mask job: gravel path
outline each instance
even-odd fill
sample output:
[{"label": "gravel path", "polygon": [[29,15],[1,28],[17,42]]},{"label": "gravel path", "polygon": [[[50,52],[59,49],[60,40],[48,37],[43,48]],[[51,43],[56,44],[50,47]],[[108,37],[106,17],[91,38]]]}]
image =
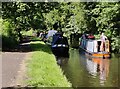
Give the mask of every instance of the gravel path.
[{"label": "gravel path", "polygon": [[[24,52],[4,52],[0,53],[2,54],[2,62],[1,60],[2,64],[1,62],[2,66],[2,87],[9,87],[16,86],[17,83],[16,83],[18,79],[22,78],[20,76],[20,74],[23,74],[20,72],[24,71],[23,65],[24,67],[23,63],[26,59],[26,56],[31,52],[26,52],[28,51]],[[26,49],[24,50],[29,49],[30,49],[28,45],[24,44],[26,45],[22,44],[22,46],[20,46],[20,49],[23,49],[21,50]],[[22,67],[22,71],[21,69]]]},{"label": "gravel path", "polygon": [[26,53],[11,52],[4,52],[6,53],[2,53],[2,87],[9,87],[13,85],[14,85],[17,78],[16,79],[19,69],[20,71],[20,66],[26,55]]}]

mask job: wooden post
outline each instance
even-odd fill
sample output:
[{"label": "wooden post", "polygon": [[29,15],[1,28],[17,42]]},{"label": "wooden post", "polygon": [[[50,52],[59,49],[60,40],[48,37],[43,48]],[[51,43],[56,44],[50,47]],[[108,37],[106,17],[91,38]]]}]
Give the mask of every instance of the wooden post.
[{"label": "wooden post", "polygon": [[106,40],[105,43],[105,51],[107,52],[111,51],[109,49],[110,44],[109,46],[109,40]]}]

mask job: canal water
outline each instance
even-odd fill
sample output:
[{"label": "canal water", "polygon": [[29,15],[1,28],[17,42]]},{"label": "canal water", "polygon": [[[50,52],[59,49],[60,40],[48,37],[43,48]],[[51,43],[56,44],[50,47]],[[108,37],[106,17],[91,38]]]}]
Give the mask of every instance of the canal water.
[{"label": "canal water", "polygon": [[[59,60],[58,58],[58,65],[59,63],[64,73],[67,78],[72,84],[73,87],[118,87],[120,84],[118,84],[119,82],[119,67],[120,67],[118,63],[120,62],[120,55],[111,54],[113,55],[111,55],[112,57],[108,59],[98,58],[91,58],[83,52],[79,52],[79,50],[77,49],[70,49],[70,57],[68,58],[63,58]],[[60,61],[61,60],[63,61]]]}]

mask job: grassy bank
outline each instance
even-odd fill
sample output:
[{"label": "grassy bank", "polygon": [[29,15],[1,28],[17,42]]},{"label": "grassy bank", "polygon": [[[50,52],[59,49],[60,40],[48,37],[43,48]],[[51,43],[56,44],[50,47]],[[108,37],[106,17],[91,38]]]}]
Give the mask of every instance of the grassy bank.
[{"label": "grassy bank", "polygon": [[33,52],[32,55],[31,59],[28,62],[28,66],[27,64],[28,69],[27,74],[29,78],[28,82],[27,80],[28,85],[30,85],[38,87],[70,87],[71,85],[67,80],[65,76],[64,76],[62,71],[58,65],[57,66],[56,60],[49,47],[42,42],[38,41],[36,42],[31,42],[31,47]]}]

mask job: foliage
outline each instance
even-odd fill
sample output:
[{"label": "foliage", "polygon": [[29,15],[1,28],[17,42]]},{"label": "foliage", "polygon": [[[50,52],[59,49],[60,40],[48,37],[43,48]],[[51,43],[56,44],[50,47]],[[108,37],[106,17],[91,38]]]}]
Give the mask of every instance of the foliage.
[{"label": "foliage", "polygon": [[27,80],[28,85],[39,87],[70,87],[71,85],[67,80],[65,76],[63,76],[63,73],[60,68],[56,63],[55,57],[54,56],[50,50],[50,48],[42,42],[31,42],[31,47],[34,52],[33,51],[32,56],[30,60],[28,61],[27,66],[28,70],[27,73],[29,78],[28,82]]},{"label": "foliage", "polygon": [[[15,29],[19,34],[22,30],[26,31],[32,29],[40,31],[41,30],[52,29],[53,24],[57,22],[60,30],[61,29],[62,29],[67,37],[69,37],[71,33],[81,33],[81,34],[85,32],[87,33],[91,33],[90,32],[96,35],[97,38],[101,32],[104,31],[106,35],[107,35],[111,42],[112,49],[113,51],[117,49],[118,49],[118,43],[114,42],[117,41],[114,39],[118,39],[120,35],[120,11],[120,3],[116,2],[73,2],[14,2],[4,3],[3,1],[2,6],[2,15],[3,19],[10,19],[12,23],[16,24],[15,25]],[[117,43],[115,44],[113,46],[113,43]]]},{"label": "foliage", "polygon": [[120,27],[120,23],[119,25],[120,21],[119,17],[120,15],[120,4],[115,2],[116,3],[107,3],[109,2],[104,3],[106,2],[102,3],[103,2],[99,3],[97,6],[96,4],[96,8],[92,10],[93,14],[96,15],[97,15],[96,22],[96,27],[99,29],[97,30],[100,34],[100,32],[104,31],[107,36],[110,40],[111,42],[111,46],[113,47],[111,47],[114,52],[116,50],[118,52],[120,52],[120,51],[118,51],[120,46],[118,42],[120,34],[120,29],[119,31]]},{"label": "foliage", "polygon": [[[2,17],[4,20],[8,19],[10,20],[5,23],[11,23],[12,26],[14,24],[13,28],[11,25],[12,28],[9,28],[9,25],[8,28],[9,29],[13,29],[8,31],[12,31],[7,33],[16,32],[16,33],[12,34],[16,36],[17,35],[18,42],[22,42],[22,37],[23,39],[21,32],[21,31],[25,30],[23,31],[27,31],[31,29],[31,28],[35,30],[37,29],[38,30],[42,29],[42,30],[46,29],[46,25],[44,20],[43,13],[48,13],[49,11],[50,10],[58,4],[56,3],[47,3],[43,2],[39,3],[31,2],[19,2],[15,1],[17,2],[3,2],[2,5]],[[7,35],[7,38],[11,38],[11,35]],[[5,30],[7,27],[4,28],[3,26],[3,32],[7,30]],[[7,44],[7,43],[8,42],[4,43]],[[5,34],[7,34],[6,32]]]},{"label": "foliage", "polygon": [[0,21],[2,22],[2,29],[3,27],[2,34],[2,45],[3,49],[6,48],[13,48],[19,43],[17,41],[18,39],[16,31],[14,29],[14,25],[12,23],[11,24],[9,20],[4,20]]},{"label": "foliage", "polygon": [[34,30],[32,29],[27,31],[22,30],[24,31],[21,31],[22,35],[27,36],[32,36],[34,32]]}]

